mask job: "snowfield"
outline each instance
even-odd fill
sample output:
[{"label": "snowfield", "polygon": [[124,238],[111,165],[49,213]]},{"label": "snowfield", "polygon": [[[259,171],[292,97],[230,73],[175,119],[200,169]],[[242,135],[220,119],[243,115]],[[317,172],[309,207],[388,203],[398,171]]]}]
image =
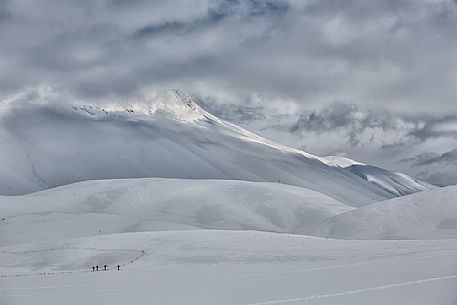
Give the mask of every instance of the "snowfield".
[{"label": "snowfield", "polygon": [[[0,274],[0,304],[97,304],[101,302],[112,304],[236,304],[241,305],[292,304],[383,304],[454,305],[457,300],[457,239],[423,240],[375,240],[382,238],[429,238],[438,237],[455,238],[455,228],[451,219],[457,215],[454,202],[456,187],[427,191],[355,209],[314,191],[275,183],[232,181],[163,179],[142,179],[87,181],[27,195],[1,198],[2,214],[7,216],[1,221]],[[291,232],[303,229],[344,234],[343,238],[369,238],[373,240],[337,240],[302,235],[245,230],[251,228],[264,231]],[[109,265],[108,271],[91,272],[92,265]],[[401,227],[402,232],[392,230],[388,225]],[[361,223],[365,225],[356,230],[347,230]],[[436,223],[441,223],[443,231],[436,231]],[[119,263],[121,270],[115,268]]]},{"label": "snowfield", "polygon": [[144,178],[144,179],[88,181],[21,196],[7,197],[0,197],[1,216],[5,219],[0,222],[0,244],[4,245],[71,238],[99,234],[141,231],[199,229],[222,229],[253,230],[296,233],[306,233],[308,228],[318,224],[323,220],[353,209],[323,194],[302,188],[277,183],[212,180],[184,180],[176,179]]},{"label": "snowfield", "polygon": [[[28,244],[1,248],[0,266],[3,276],[1,280],[0,303],[11,305],[33,304],[37,305],[62,304],[151,304],[171,305],[180,304],[210,305],[293,304],[323,304],[356,305],[377,304],[454,305],[457,298],[457,241],[354,241],[332,240],[295,235],[249,231],[223,231],[202,230],[194,231],[153,232],[106,235],[56,242]],[[108,264],[110,269],[106,271],[92,272],[90,266]],[[122,265],[120,272],[112,268],[118,264]]]},{"label": "snowfield", "polygon": [[457,238],[457,185],[422,192],[374,204],[342,214],[333,217],[325,221],[320,227],[319,235],[335,238],[358,239],[434,239]]},{"label": "snowfield", "polygon": [[[58,106],[41,99],[27,104],[13,98],[0,104],[0,305],[146,304],[169,305],[270,305],[274,304],[353,305],[457,305],[457,187],[437,188],[409,176],[340,157],[320,157],[270,141],[207,113],[182,92],[175,90],[156,93],[148,92],[141,101],[128,101],[124,104]],[[92,267],[106,265],[107,271],[92,271]]]}]

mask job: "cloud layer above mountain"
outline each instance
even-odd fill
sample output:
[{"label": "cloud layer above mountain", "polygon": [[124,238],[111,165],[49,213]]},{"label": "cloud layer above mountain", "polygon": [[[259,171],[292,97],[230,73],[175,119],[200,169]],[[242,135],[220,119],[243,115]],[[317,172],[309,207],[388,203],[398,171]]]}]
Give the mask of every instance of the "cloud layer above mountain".
[{"label": "cloud layer above mountain", "polygon": [[185,89],[239,98],[258,91],[268,98],[292,99],[296,103],[313,104],[337,100],[386,106],[404,109],[413,106],[417,109],[428,110],[430,102],[439,102],[443,111],[451,109],[455,101],[454,86],[457,74],[457,63],[454,59],[457,47],[457,5],[452,1],[417,1],[413,0],[385,1],[350,0],[345,2],[330,0],[288,1],[284,0],[212,1],[193,0],[144,1],[100,0],[68,2],[49,0],[37,2],[29,0],[22,1],[0,0],[0,36],[2,40],[0,67],[0,89],[4,92],[39,83],[50,83],[67,87],[79,95],[92,96],[116,94],[127,95],[139,87],[179,85]]},{"label": "cloud layer above mountain", "polygon": [[[297,147],[302,146],[312,152],[327,154],[341,152],[402,169],[414,171],[416,161],[398,162],[424,154],[442,155],[456,148],[455,140],[457,107],[455,85],[457,81],[457,2],[450,0],[386,0],[376,1],[354,0],[182,0],[152,1],[138,0],[24,1],[0,0],[0,95],[4,98],[30,87],[49,85],[76,98],[93,101],[100,99],[130,98],[145,87],[177,87],[188,91],[211,111],[265,135]],[[392,152],[401,150],[402,154],[392,157]],[[435,163],[441,159],[430,159]]]}]

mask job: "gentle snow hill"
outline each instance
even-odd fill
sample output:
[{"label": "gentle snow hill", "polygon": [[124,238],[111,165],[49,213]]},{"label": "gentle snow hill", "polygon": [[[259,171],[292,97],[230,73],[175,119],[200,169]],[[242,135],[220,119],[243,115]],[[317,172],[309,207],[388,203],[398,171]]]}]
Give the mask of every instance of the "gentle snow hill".
[{"label": "gentle snow hill", "polygon": [[42,100],[35,103],[0,102],[0,195],[19,195],[85,180],[152,177],[195,179],[226,179],[267,182],[276,182],[303,187],[320,192],[352,206],[361,206],[395,197],[391,193],[341,168],[325,164],[326,160],[299,150],[284,146],[260,137],[237,126],[214,117],[195,104],[190,97],[178,91],[168,91],[160,93],[145,95],[142,101],[126,101],[125,105],[114,104],[74,106],[48,103]]},{"label": "gentle snow hill", "polygon": [[437,187],[428,183],[413,178],[405,174],[370,165],[365,164],[343,157],[329,156],[321,159],[328,160],[327,164],[340,167],[345,169],[391,194],[397,197],[403,196],[426,190],[432,189]]},{"label": "gentle snow hill", "polygon": [[[15,274],[31,272],[56,271],[73,271],[90,270],[90,266],[97,264],[102,265],[106,263],[112,266],[118,264],[128,264],[131,259],[140,256],[142,249],[146,254],[139,263],[131,266],[138,270],[143,266],[164,267],[170,264],[197,264],[210,265],[216,263],[235,263],[239,265],[254,263],[271,262],[291,264],[299,262],[318,263],[347,264],[351,263],[356,267],[362,261],[379,259],[381,252],[385,257],[403,255],[408,256],[412,253],[419,255],[425,253],[451,254],[457,251],[457,240],[453,240],[444,245],[442,241],[378,241],[336,240],[293,234],[281,234],[270,232],[219,230],[194,230],[187,231],[139,232],[101,235],[55,241],[30,243],[12,246],[0,247],[0,270],[5,274]],[[370,254],[370,252],[378,252],[377,256]]]},{"label": "gentle snow hill", "polygon": [[[316,304],[323,305],[402,305],[406,304],[423,305],[455,305],[457,278],[457,240],[385,241],[340,240],[316,238],[300,235],[247,231],[196,230],[192,231],[140,232],[95,236],[43,243],[34,243],[0,248],[0,304],[17,305],[31,304],[38,305],[97,305],[101,304],[120,305],[130,304],[141,305],[159,304],[164,305],[184,304],[189,305],[215,304],[220,305]],[[108,264],[108,271],[91,272],[91,266]],[[121,264],[121,271],[116,270],[116,264]]]},{"label": "gentle snow hill", "polygon": [[457,185],[430,190],[374,204],[335,216],[325,221],[320,225],[318,235],[333,238],[356,239],[455,239],[457,235]]},{"label": "gentle snow hill", "polygon": [[209,180],[187,180],[152,178],[143,179],[87,181],[21,196],[0,197],[1,217],[6,219],[0,222],[0,244],[3,245],[78,237],[98,234],[100,229],[102,234],[141,231],[203,229],[219,229],[254,230],[296,233],[305,233],[308,227],[315,225],[325,219],[353,209],[323,194],[302,188],[275,183]]}]

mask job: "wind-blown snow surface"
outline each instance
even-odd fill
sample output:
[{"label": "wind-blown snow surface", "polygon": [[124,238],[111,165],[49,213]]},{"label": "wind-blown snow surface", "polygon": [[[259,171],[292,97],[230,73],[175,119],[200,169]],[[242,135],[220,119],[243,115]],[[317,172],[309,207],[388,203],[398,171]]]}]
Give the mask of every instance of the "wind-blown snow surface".
[{"label": "wind-blown snow surface", "polygon": [[348,158],[333,156],[329,156],[321,159],[328,160],[327,164],[340,167],[345,169],[391,194],[398,197],[435,188],[437,188],[430,184],[413,178],[402,173],[388,170],[374,166],[361,163]]},{"label": "wind-blown snow surface", "polygon": [[[23,194],[38,190],[42,191],[25,195],[0,197],[0,305],[142,304],[222,304],[254,305],[281,304],[372,304],[457,305],[457,239],[420,241],[344,240],[328,239],[292,234],[245,231],[251,229],[276,232],[309,233],[348,238],[456,238],[456,187],[434,190],[374,204],[368,204],[423,189],[421,183],[394,173],[351,162],[349,168],[338,165],[339,160],[328,160],[269,141],[206,113],[178,90],[151,97],[139,104],[65,107],[47,104],[1,104],[0,111],[0,194]],[[91,265],[109,265],[109,271],[91,272]],[[87,181],[87,179],[136,178],[130,179]],[[356,173],[347,169],[354,166],[361,166]]]},{"label": "wind-blown snow surface", "polygon": [[324,222],[320,227],[319,235],[335,238],[358,239],[434,239],[457,238],[457,186],[451,186],[422,192],[374,204],[332,217]]},{"label": "wind-blown snow surface", "polygon": [[55,240],[99,234],[99,230],[104,234],[140,231],[201,229],[222,229],[253,230],[296,233],[306,233],[308,228],[320,223],[322,220],[354,209],[323,194],[302,188],[275,183],[213,180],[189,180],[150,178],[143,179],[87,181],[21,196],[7,197],[0,197],[0,214],[6,220],[0,221],[0,245],[7,245],[37,241]]},{"label": "wind-blown snow surface", "polygon": [[322,158],[323,159],[327,161],[326,164],[339,167],[344,168],[348,167],[352,165],[366,165],[366,164],[350,159],[345,157],[333,156],[327,156]]},{"label": "wind-blown snow surface", "polygon": [[225,179],[279,182],[299,186],[318,191],[352,206],[360,206],[394,197],[395,195],[341,168],[324,164],[325,159],[266,140],[239,127],[219,119],[201,109],[187,96],[177,90],[147,97],[141,102],[128,102],[125,106],[114,104],[99,106],[70,106],[41,103],[2,103],[0,112],[0,194],[7,195],[23,194],[80,181],[99,179],[152,177],[204,179]]},{"label": "wind-blown snow surface", "polygon": [[[202,230],[198,231],[153,232],[106,235],[56,242],[30,244],[0,248],[0,269],[3,276],[0,280],[0,304],[17,305],[31,304],[38,305],[108,304],[113,305],[137,304],[185,305],[264,305],[271,304],[406,305],[454,305],[457,300],[457,241],[357,241],[331,240],[295,235],[246,231],[223,231]],[[96,272],[89,271],[94,264],[109,266],[109,270]],[[114,269],[117,264],[122,265],[120,272]]]}]

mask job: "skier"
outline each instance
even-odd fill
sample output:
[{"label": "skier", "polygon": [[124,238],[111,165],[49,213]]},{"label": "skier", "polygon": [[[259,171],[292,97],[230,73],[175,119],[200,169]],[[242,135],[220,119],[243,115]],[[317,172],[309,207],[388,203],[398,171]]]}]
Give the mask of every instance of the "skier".
[{"label": "skier", "polygon": [[99,271],[99,266],[97,264],[96,269],[96,271]]},{"label": "skier", "polygon": [[117,270],[120,270],[120,265],[118,263],[117,268]]},{"label": "skier", "polygon": [[95,266],[92,266],[92,270],[95,271]]},{"label": "skier", "polygon": [[105,263],[104,268],[105,272],[107,269],[107,265]]}]

